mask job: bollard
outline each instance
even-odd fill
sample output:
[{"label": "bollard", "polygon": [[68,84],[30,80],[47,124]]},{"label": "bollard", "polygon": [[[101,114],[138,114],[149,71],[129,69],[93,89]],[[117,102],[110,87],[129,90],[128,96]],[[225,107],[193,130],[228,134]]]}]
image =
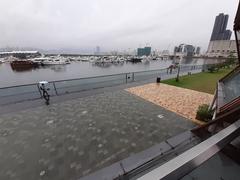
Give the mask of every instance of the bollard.
[{"label": "bollard", "polygon": [[156,82],[159,83],[161,82],[161,77],[157,77]]}]

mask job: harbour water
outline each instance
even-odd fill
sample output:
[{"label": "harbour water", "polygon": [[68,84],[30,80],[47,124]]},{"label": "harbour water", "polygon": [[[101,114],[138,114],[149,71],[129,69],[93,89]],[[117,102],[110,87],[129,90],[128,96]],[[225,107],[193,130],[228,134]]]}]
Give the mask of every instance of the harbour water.
[{"label": "harbour water", "polygon": [[[113,63],[97,65],[89,62],[71,62],[71,64],[66,65],[62,65],[40,66],[39,68],[14,70],[11,67],[10,63],[4,63],[0,64],[0,87],[6,87],[27,84],[36,83],[42,80],[50,81],[70,79],[77,78],[89,77],[106,75],[130,72],[145,71],[157,69],[163,69],[168,67],[174,62],[171,60],[161,60],[155,61],[151,60],[153,61],[138,63],[133,63],[127,62],[112,64]],[[206,63],[215,63],[219,60],[215,59],[208,60],[206,59],[186,59],[181,63],[186,64],[193,64],[200,65]]]}]

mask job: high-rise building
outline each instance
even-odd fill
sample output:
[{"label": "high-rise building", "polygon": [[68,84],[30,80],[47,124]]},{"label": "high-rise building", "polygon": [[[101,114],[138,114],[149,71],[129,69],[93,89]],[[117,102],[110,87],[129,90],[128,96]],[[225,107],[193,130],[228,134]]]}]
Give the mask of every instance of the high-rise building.
[{"label": "high-rise building", "polygon": [[140,56],[147,56],[151,55],[151,47],[146,47],[142,48],[138,48],[137,51],[137,55]]},{"label": "high-rise building", "polygon": [[196,47],[195,50],[195,55],[200,55],[201,48],[200,47]]},{"label": "high-rise building", "polygon": [[95,55],[99,55],[100,53],[100,46],[96,46],[95,53]]},{"label": "high-rise building", "polygon": [[212,35],[210,40],[208,48],[207,53],[206,55],[210,57],[227,57],[232,54],[235,55],[236,55],[237,51],[235,40],[229,40],[231,39],[232,31],[230,30],[226,30],[229,16],[222,13],[221,13],[216,17],[215,22],[213,29]]},{"label": "high-rise building", "polygon": [[[179,46],[174,48],[174,54],[177,55],[182,55],[187,57],[191,57],[195,55],[195,47],[192,45],[184,44],[180,44]],[[200,53],[200,46],[198,50],[199,50]]]},{"label": "high-rise building", "polygon": [[221,40],[230,40],[232,32],[233,31],[227,30],[226,30],[229,17],[228,15],[223,15],[225,14],[221,13],[217,16],[216,15],[214,26],[211,37],[210,41]]}]

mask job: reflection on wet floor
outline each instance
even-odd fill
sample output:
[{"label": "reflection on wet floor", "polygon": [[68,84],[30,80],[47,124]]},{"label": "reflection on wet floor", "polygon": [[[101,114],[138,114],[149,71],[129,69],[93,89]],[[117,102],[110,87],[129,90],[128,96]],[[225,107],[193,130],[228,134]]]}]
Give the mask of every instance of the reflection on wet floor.
[{"label": "reflection on wet floor", "polygon": [[0,179],[54,179],[58,180],[65,179],[75,179],[86,175],[113,163],[152,146],[168,138],[193,127],[195,125],[184,118],[133,95],[125,91],[118,91],[116,92],[110,92],[50,105],[26,110],[11,114],[7,114],[0,116]]}]

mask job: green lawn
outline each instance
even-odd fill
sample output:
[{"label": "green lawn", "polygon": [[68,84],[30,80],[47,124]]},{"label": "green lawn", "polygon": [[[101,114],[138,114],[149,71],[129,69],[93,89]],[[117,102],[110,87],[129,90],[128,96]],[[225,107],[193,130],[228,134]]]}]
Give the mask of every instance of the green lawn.
[{"label": "green lawn", "polygon": [[214,94],[214,93],[216,86],[217,81],[223,77],[231,71],[233,69],[222,69],[217,72],[209,73],[211,72],[204,72],[196,74],[184,76],[180,77],[179,83],[178,81],[177,83],[175,79],[171,79],[162,81],[162,83],[180,87],[194,90],[202,92],[205,92],[210,94]]}]

